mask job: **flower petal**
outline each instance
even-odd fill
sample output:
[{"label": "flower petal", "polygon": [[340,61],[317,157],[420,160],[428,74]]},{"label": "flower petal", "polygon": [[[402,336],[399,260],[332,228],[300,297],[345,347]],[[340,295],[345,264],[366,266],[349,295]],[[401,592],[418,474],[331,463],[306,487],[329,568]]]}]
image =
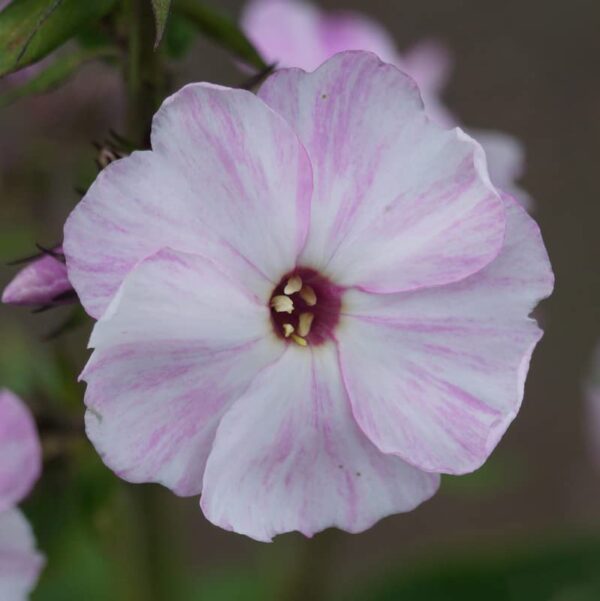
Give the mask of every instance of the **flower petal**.
[{"label": "flower petal", "polygon": [[10,508],[20,502],[30,491],[40,474],[41,470],[41,449],[36,427],[30,412],[22,400],[7,390],[0,390],[0,512]]},{"label": "flower petal", "polygon": [[123,279],[134,264],[165,246],[217,259],[226,270],[259,294],[266,294],[284,273],[293,267],[304,242],[308,225],[312,180],[310,164],[305,152],[294,133],[284,121],[251,93],[207,84],[192,84],[166,100],[154,119],[152,137],[153,151],[135,153],[110,165],[102,172],[66,223],[64,247],[70,279],[89,313],[96,317],[101,315]]},{"label": "flower petal", "polygon": [[0,599],[7,601],[26,601],[37,581],[45,562],[43,556],[36,551],[35,540],[29,524],[21,512],[16,509],[0,512]]},{"label": "flower petal", "polygon": [[347,11],[325,12],[308,2],[289,0],[253,0],[246,5],[241,22],[244,30],[267,61],[275,63],[280,67],[297,67],[308,70],[313,70],[335,53],[346,50],[367,50],[373,52],[386,61],[393,62],[397,55],[393,39],[381,26],[365,16]]},{"label": "flower petal", "polygon": [[258,372],[283,352],[283,345],[272,333],[269,310],[203,258],[164,250],[139,264],[127,277],[109,308],[93,329],[91,344],[97,348],[81,376],[89,384],[85,396],[87,433],[107,465],[123,478],[132,482],[160,482],[182,496],[200,493],[204,466],[220,417],[232,402],[241,395]]},{"label": "flower petal", "polygon": [[479,270],[496,257],[502,244],[505,222],[503,205],[487,176],[484,154],[479,145],[459,130],[445,131],[427,120],[415,83],[393,66],[383,64],[371,53],[347,52],[336,55],[314,72],[308,74],[296,69],[278,71],[267,80],[260,91],[260,96],[292,124],[309,153],[313,167],[314,185],[311,230],[301,260],[342,285],[355,285],[372,292],[397,292],[458,281]]},{"label": "flower petal", "polygon": [[350,291],[345,298],[346,315],[338,331],[342,369],[356,419],[364,432],[383,452],[394,453],[421,469],[455,474],[468,472],[480,466],[492,451],[519,410],[531,354],[542,333],[534,321],[527,316],[539,300],[549,295],[553,285],[553,277],[538,227],[513,200],[507,199],[508,223],[506,244],[498,258],[484,270],[457,284],[402,295],[373,295]]},{"label": "flower petal", "polygon": [[438,486],[438,476],[416,470],[396,457],[383,455],[364,436],[355,423],[341,379],[334,345],[311,349],[289,347],[281,360],[261,373],[249,389],[223,417],[206,468],[201,506],[208,519],[219,526],[267,542],[277,534],[297,530],[309,536],[331,525],[353,532],[364,530],[386,515],[410,510],[434,494]]}]

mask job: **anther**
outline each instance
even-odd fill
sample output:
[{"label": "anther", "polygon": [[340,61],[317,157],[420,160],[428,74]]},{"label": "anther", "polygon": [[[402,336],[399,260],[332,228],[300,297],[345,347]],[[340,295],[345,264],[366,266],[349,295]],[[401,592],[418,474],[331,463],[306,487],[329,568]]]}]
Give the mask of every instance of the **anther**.
[{"label": "anther", "polygon": [[302,337],[306,337],[310,332],[311,328],[314,318],[314,314],[309,312],[304,312],[299,316],[298,331],[298,335]]},{"label": "anther", "polygon": [[317,297],[315,292],[313,288],[308,285],[304,285],[301,289],[299,294],[302,299],[309,306],[315,306],[317,302]]},{"label": "anther", "polygon": [[288,323],[286,323],[282,325],[284,333],[285,338],[288,338],[294,333],[295,329],[293,325]]},{"label": "anther", "polygon": [[294,310],[294,305],[292,299],[285,295],[277,295],[272,298],[271,302],[271,306],[276,312],[281,313],[287,313],[291,314]]},{"label": "anther", "polygon": [[297,344],[301,346],[306,347],[308,343],[305,339],[295,334],[291,334],[291,339]]},{"label": "anther", "polygon": [[289,278],[283,292],[287,295],[291,295],[301,290],[303,285],[302,279],[296,275]]}]

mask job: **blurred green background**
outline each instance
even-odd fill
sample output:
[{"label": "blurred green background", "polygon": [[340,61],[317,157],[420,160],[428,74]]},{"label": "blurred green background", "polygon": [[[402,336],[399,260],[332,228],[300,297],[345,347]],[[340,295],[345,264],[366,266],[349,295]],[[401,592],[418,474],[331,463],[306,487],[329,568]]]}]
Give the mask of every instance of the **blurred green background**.
[{"label": "blurred green background", "polygon": [[[321,1],[323,7],[356,9],[387,25],[402,50],[425,37],[437,37],[450,47],[457,63],[444,100],[466,125],[509,132],[525,142],[528,164],[522,183],[535,200],[535,215],[542,228],[557,278],[556,292],[536,313],[547,333],[534,354],[523,409],[489,462],[475,475],[445,479],[440,493],[413,513],[387,518],[362,535],[328,531],[308,541],[293,533],[266,545],[216,529],[203,518],[196,499],[179,499],[157,486],[132,486],[119,481],[101,463],[89,443],[75,434],[81,422],[83,389],[72,378],[86,362],[89,323],[48,342],[43,339],[70,315],[67,307],[34,316],[24,309],[0,306],[0,384],[20,393],[41,417],[67,411],[71,418],[60,428],[74,434],[46,440],[45,474],[25,507],[48,563],[33,599],[37,601],[154,600],[247,600],[324,599],[358,601],[466,600],[583,601],[600,599],[600,456],[594,456],[592,439],[600,436],[591,426],[582,390],[595,345],[600,339],[600,180],[597,165],[600,155],[600,4],[595,0],[369,0]],[[75,188],[87,185],[95,173],[93,141],[101,141],[123,124],[124,92],[117,72],[92,63],[60,90],[0,109],[0,288],[16,271],[4,263],[31,253],[36,242],[49,246],[61,240],[63,221],[78,199]],[[184,61],[171,61],[171,86],[202,79],[235,86],[246,77],[223,51],[199,38]],[[187,32],[184,23],[172,23],[173,43],[185,43]],[[217,5],[236,16],[242,3],[232,0]]]}]

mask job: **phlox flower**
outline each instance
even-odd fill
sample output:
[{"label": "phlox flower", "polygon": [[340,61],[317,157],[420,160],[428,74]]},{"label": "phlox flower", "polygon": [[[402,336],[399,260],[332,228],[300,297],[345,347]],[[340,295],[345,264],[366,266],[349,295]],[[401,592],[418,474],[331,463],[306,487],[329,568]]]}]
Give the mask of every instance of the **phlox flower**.
[{"label": "phlox flower", "polygon": [[462,474],[484,463],[519,409],[530,356],[542,333],[528,313],[552,289],[552,274],[538,228],[517,203],[491,186],[482,147],[458,129],[446,130],[427,120],[415,82],[396,68],[365,52],[346,52],[334,56],[313,73],[284,68],[269,77],[258,94],[204,83],[188,85],[165,102],[152,121],[152,151],[137,152],[105,168],[66,222],[64,244],[69,277],[87,311],[97,319],[89,344],[94,351],[84,371],[87,433],[107,465],[128,482],[159,482],[180,495],[201,495],[201,506],[209,521],[263,541],[295,529],[309,536],[331,525],[358,533],[386,515],[410,510],[435,493],[441,473]]},{"label": "phlox flower", "polygon": [[0,390],[0,601],[18,601],[25,600],[35,584],[45,561],[36,550],[35,541],[30,527],[26,519],[16,506],[29,492],[39,476],[41,468],[41,449],[34,422],[27,408],[18,397],[6,390]]},{"label": "phlox flower", "polygon": [[[402,53],[398,52],[395,42],[383,27],[364,15],[349,11],[326,12],[303,0],[251,0],[247,5],[242,16],[242,27],[267,61],[275,63],[280,67],[298,67],[311,71],[335,53],[347,50],[365,50],[373,52],[386,62],[394,64],[413,78],[419,86],[429,117],[444,127],[452,127],[459,124],[459,120],[443,103],[441,95],[450,77],[453,62],[449,50],[436,40],[424,40]],[[522,205],[531,208],[531,198],[517,183],[525,169],[525,153],[521,142],[512,135],[492,130],[468,129],[469,133],[482,145],[487,155],[489,172],[492,182],[506,192],[517,198]]]}]

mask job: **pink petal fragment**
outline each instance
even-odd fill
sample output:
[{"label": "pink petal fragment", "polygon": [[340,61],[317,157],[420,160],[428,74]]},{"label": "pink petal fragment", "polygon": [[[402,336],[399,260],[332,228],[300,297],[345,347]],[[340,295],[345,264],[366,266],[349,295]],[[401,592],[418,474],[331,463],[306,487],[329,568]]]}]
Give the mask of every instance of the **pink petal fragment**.
[{"label": "pink petal fragment", "polygon": [[519,410],[531,354],[542,332],[528,315],[540,299],[549,295],[553,286],[553,275],[537,225],[512,199],[506,198],[508,220],[506,244],[497,259],[482,271],[459,283],[402,295],[372,295],[350,291],[345,298],[346,317],[338,332],[342,369],[356,419],[364,432],[383,452],[394,453],[413,465],[429,471],[458,474],[474,470],[486,460]]},{"label": "pink petal fragment", "polygon": [[[47,254],[35,260],[20,270],[4,290],[2,296],[2,303],[9,304],[31,306],[48,304],[60,301],[61,296],[72,290],[67,274],[66,265],[59,258]],[[59,247],[54,250],[60,254],[63,247]]]},{"label": "pink petal fragment", "polygon": [[334,345],[328,345],[312,350],[290,347],[280,361],[264,371],[225,415],[218,429],[216,439],[206,467],[201,505],[206,517],[218,526],[267,542],[277,534],[297,530],[308,536],[331,526],[354,532],[363,531],[386,515],[411,510],[434,494],[439,484],[438,476],[419,471],[395,457],[382,454],[367,440],[355,423],[341,379]]},{"label": "pink petal fragment", "polygon": [[458,124],[458,120],[442,102],[442,93],[448,82],[453,66],[453,58],[448,48],[435,39],[427,39],[419,42],[405,52],[394,61],[390,61],[414,79],[421,91],[427,115],[437,124],[444,127],[452,127]]},{"label": "pink petal fragment", "polygon": [[251,93],[207,84],[188,85],[167,100],[154,118],[152,138],[154,151],[135,153],[108,166],[100,175],[66,223],[64,245],[70,278],[88,312],[97,318],[102,314],[124,277],[137,262],[165,246],[217,258],[224,269],[258,294],[266,294],[283,273],[292,268],[304,243],[309,219],[311,188],[311,167],[305,152],[290,127]]},{"label": "pink petal fragment", "polygon": [[41,473],[41,449],[36,427],[32,415],[22,400],[7,390],[0,390],[0,513],[14,506],[27,496]]},{"label": "pink petal fragment", "polygon": [[164,250],[139,264],[127,277],[107,312],[96,324],[90,344],[96,348],[81,377],[88,383],[85,397],[87,434],[107,465],[121,477],[132,482],[159,482],[180,495],[199,494],[206,460],[221,416],[231,403],[243,393],[256,374],[266,365],[276,360],[284,349],[272,334],[268,308],[201,257]]},{"label": "pink petal fragment", "polygon": [[529,210],[533,209],[533,200],[528,193],[521,186],[516,183],[524,175],[526,163],[524,146],[520,140],[513,136],[502,132],[477,129],[478,130],[469,129],[468,133],[474,137],[481,145],[485,151],[491,180],[500,189],[518,200],[523,207]]},{"label": "pink petal fragment", "polygon": [[393,292],[411,290],[458,281],[480,270],[497,256],[503,240],[505,221],[503,205],[487,175],[484,155],[479,145],[459,130],[445,131],[427,120],[415,83],[393,66],[383,64],[371,53],[347,52],[336,55],[312,74],[296,69],[278,71],[267,80],[260,91],[260,96],[291,123],[308,151],[313,166],[314,186],[311,229],[301,261],[323,272],[339,284],[358,287],[371,292]]},{"label": "pink petal fragment", "polygon": [[16,509],[0,512],[0,600],[5,601],[26,601],[34,587],[45,562],[44,557],[36,551],[35,540],[29,524],[21,512]]},{"label": "pink petal fragment", "polygon": [[592,355],[591,364],[589,370],[583,383],[583,390],[585,405],[585,430],[587,446],[589,450],[593,462],[598,471],[600,468],[600,346],[597,346]]},{"label": "pink petal fragment", "polygon": [[373,52],[385,61],[394,62],[397,56],[394,41],[384,28],[366,17],[349,11],[325,13],[311,3],[292,0],[253,0],[247,4],[241,19],[242,27],[267,62],[277,64],[278,68],[287,67],[297,67],[307,70],[314,70],[334,54],[347,50],[365,50]]}]

